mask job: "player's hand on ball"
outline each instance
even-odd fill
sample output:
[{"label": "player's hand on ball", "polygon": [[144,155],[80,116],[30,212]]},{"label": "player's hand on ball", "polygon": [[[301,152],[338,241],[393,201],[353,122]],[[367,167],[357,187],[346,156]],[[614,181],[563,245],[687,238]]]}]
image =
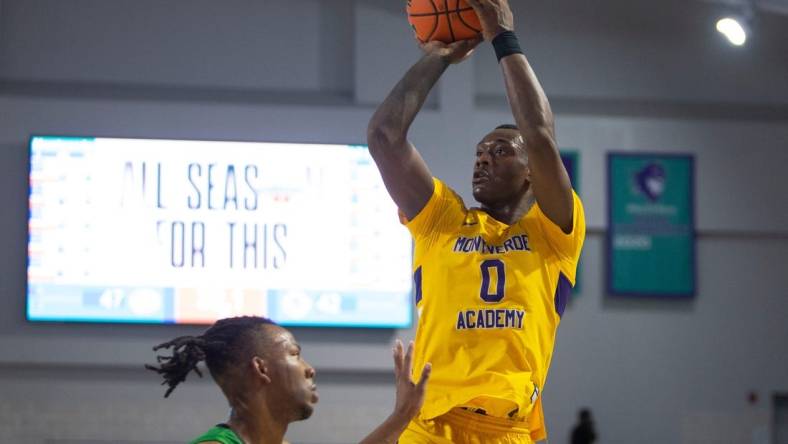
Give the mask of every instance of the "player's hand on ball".
[{"label": "player's hand on ball", "polygon": [[482,25],[482,32],[485,40],[489,41],[502,32],[507,31],[512,31],[514,28],[514,21],[511,9],[507,0],[467,0],[476,13]]},{"label": "player's hand on ball", "polygon": [[483,39],[481,35],[476,38],[458,41],[448,44],[438,41],[431,41],[420,45],[423,51],[428,54],[433,54],[443,58],[453,65],[464,60],[470,56],[474,49]]},{"label": "player's hand on ball", "polygon": [[396,389],[396,395],[395,414],[399,415],[408,421],[417,415],[423,404],[426,385],[431,371],[431,364],[427,363],[422,370],[420,380],[415,384],[411,378],[414,343],[410,341],[407,352],[403,352],[403,344],[397,339],[393,352],[395,367]]}]

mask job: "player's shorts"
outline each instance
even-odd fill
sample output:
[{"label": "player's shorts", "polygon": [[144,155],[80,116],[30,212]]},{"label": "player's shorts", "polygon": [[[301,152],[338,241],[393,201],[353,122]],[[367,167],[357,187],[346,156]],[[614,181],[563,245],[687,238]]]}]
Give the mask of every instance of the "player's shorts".
[{"label": "player's shorts", "polygon": [[533,444],[525,422],[503,418],[484,415],[459,408],[454,408],[445,414],[433,419],[424,421],[415,419],[410,423],[399,439],[398,444]]}]

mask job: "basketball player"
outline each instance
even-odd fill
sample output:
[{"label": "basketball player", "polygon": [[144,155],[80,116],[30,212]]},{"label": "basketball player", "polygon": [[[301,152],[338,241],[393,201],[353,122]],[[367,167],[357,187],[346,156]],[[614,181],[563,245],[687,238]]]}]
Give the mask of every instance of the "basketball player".
[{"label": "basketball player", "polygon": [[556,330],[575,279],[576,267],[585,236],[584,212],[561,161],[554,133],[554,120],[549,103],[514,34],[512,12],[506,0],[468,0],[482,22],[484,39],[491,42],[498,57],[515,125],[501,125],[484,136],[475,148],[472,181],[473,195],[481,207],[468,209],[459,196],[441,181],[435,178],[408,138],[408,130],[434,84],[449,66],[466,58],[481,39],[451,43],[430,42],[422,45],[424,55],[405,74],[372,116],[368,129],[368,145],[386,186],[415,241],[414,265],[415,295],[419,315],[414,363],[417,367],[431,361],[433,372],[422,410],[399,439],[401,443],[529,443],[547,438],[541,399],[553,350]]},{"label": "basketball player", "polygon": [[[319,398],[314,380],[316,372],[301,356],[301,348],[291,333],[266,318],[256,317],[238,317],[219,320],[202,335],[180,337],[154,347],[154,351],[163,348],[172,348],[172,356],[157,356],[159,366],[145,365],[149,369],[162,375],[167,388],[165,398],[193,371],[202,376],[196,365],[203,360],[231,406],[229,422],[214,427],[191,443],[234,444],[281,444],[289,423],[309,418]],[[394,443],[421,406],[430,369],[429,365],[424,366],[419,382],[414,384],[410,379],[413,346],[411,342],[406,353],[398,340],[394,352],[397,393],[394,412],[383,423],[361,442],[365,444]]]}]

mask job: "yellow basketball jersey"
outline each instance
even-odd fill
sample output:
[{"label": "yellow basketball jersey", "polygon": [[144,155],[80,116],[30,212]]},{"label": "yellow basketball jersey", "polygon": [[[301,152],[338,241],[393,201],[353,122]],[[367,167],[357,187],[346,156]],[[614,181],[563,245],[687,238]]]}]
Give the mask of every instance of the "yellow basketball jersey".
[{"label": "yellow basketball jersey", "polygon": [[406,224],[415,241],[414,278],[418,318],[414,364],[414,378],[418,377],[424,364],[431,361],[433,369],[420,419],[432,419],[460,405],[484,409],[488,415],[525,420],[534,440],[544,439],[546,434],[540,400],[553,350],[556,330],[575,279],[576,267],[585,236],[585,223],[582,205],[574,191],[573,230],[567,235],[543,214],[536,203],[517,224],[505,225],[478,209],[467,209],[459,196],[438,179],[434,179],[434,193],[422,211]]}]

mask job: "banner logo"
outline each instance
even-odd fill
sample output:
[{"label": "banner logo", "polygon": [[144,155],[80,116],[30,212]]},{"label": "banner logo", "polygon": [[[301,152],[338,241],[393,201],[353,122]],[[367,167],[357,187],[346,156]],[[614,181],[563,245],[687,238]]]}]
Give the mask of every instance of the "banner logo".
[{"label": "banner logo", "polygon": [[664,167],[657,163],[650,163],[636,173],[635,179],[638,190],[650,200],[650,201],[655,202],[661,197],[665,190],[665,184],[666,180]]}]

